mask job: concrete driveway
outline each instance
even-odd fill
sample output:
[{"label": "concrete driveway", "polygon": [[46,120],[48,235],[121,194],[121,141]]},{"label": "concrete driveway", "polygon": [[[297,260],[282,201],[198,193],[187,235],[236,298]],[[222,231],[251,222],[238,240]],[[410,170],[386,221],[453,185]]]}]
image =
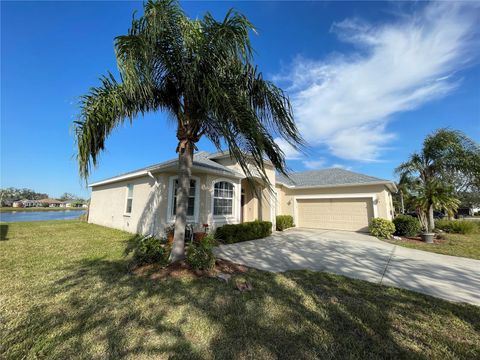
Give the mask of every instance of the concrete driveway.
[{"label": "concrete driveway", "polygon": [[386,243],[366,234],[328,230],[296,228],[281,232],[277,232],[267,238],[229,245],[218,246],[214,251],[217,257],[258,269],[275,272],[304,269],[329,272],[380,284],[412,290],[452,301],[469,303],[480,305],[480,260],[476,260],[437,254],[402,247]]}]

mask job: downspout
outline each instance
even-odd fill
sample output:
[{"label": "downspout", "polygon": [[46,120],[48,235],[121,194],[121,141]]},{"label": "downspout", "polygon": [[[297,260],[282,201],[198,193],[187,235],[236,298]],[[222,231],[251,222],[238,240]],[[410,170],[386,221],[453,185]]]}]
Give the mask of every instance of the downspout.
[{"label": "downspout", "polygon": [[157,215],[156,217],[157,207],[157,200],[156,189],[158,188],[159,184],[157,179],[149,170],[146,174],[154,180],[154,201],[153,205],[154,209],[153,218],[152,227],[150,232],[153,237],[155,236],[156,223]]},{"label": "downspout", "polygon": [[155,187],[158,187],[159,184],[157,178],[149,171],[148,170],[147,175],[150,177],[155,181]]}]

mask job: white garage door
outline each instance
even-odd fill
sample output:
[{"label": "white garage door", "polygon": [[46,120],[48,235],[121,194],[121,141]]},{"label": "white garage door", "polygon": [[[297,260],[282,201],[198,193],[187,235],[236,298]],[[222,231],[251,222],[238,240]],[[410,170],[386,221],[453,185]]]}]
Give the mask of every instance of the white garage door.
[{"label": "white garage door", "polygon": [[302,227],[332,229],[338,230],[361,231],[368,231],[369,220],[373,217],[373,206],[371,198],[346,198],[344,199],[298,199],[297,204],[298,208],[297,212],[298,216],[297,218],[298,226]]}]

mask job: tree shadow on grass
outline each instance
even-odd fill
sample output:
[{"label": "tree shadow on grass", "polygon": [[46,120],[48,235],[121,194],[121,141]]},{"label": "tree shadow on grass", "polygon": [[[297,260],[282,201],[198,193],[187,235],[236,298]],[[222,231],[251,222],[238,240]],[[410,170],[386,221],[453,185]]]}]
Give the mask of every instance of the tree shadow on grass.
[{"label": "tree shadow on grass", "polygon": [[[436,339],[439,343],[428,344],[428,338],[438,333],[424,334],[425,329],[415,325],[420,321],[428,324],[431,311],[451,317],[453,311],[473,326],[480,321],[480,312],[476,307],[450,304],[428,297],[322,273],[298,271],[281,274],[266,273],[252,270],[240,276],[245,277],[253,284],[253,291],[239,293],[231,283],[225,283],[213,278],[189,279],[183,278],[155,281],[130,274],[127,270],[128,261],[98,258],[81,261],[66,269],[68,274],[44,290],[40,297],[49,301],[33,306],[29,313],[7,337],[7,345],[15,346],[9,355],[13,357],[84,358],[102,357],[115,358],[137,357],[168,358],[205,358],[236,359],[240,358],[329,359],[364,358],[379,359],[392,358],[425,359],[433,357],[447,357],[453,353],[459,358],[468,358],[477,355],[479,350],[470,342]],[[444,349],[431,349],[436,344],[444,345]]]},{"label": "tree shadow on grass", "polygon": [[7,236],[9,227],[8,224],[0,224],[0,241],[8,240]]}]

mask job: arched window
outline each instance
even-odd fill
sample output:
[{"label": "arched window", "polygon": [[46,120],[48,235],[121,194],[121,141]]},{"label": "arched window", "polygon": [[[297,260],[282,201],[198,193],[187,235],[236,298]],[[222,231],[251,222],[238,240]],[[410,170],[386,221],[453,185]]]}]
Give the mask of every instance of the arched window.
[{"label": "arched window", "polygon": [[213,215],[218,215],[222,216],[227,215],[233,215],[233,205],[234,189],[233,184],[226,181],[221,181],[214,184],[214,196],[213,203],[214,201],[213,211]]}]

